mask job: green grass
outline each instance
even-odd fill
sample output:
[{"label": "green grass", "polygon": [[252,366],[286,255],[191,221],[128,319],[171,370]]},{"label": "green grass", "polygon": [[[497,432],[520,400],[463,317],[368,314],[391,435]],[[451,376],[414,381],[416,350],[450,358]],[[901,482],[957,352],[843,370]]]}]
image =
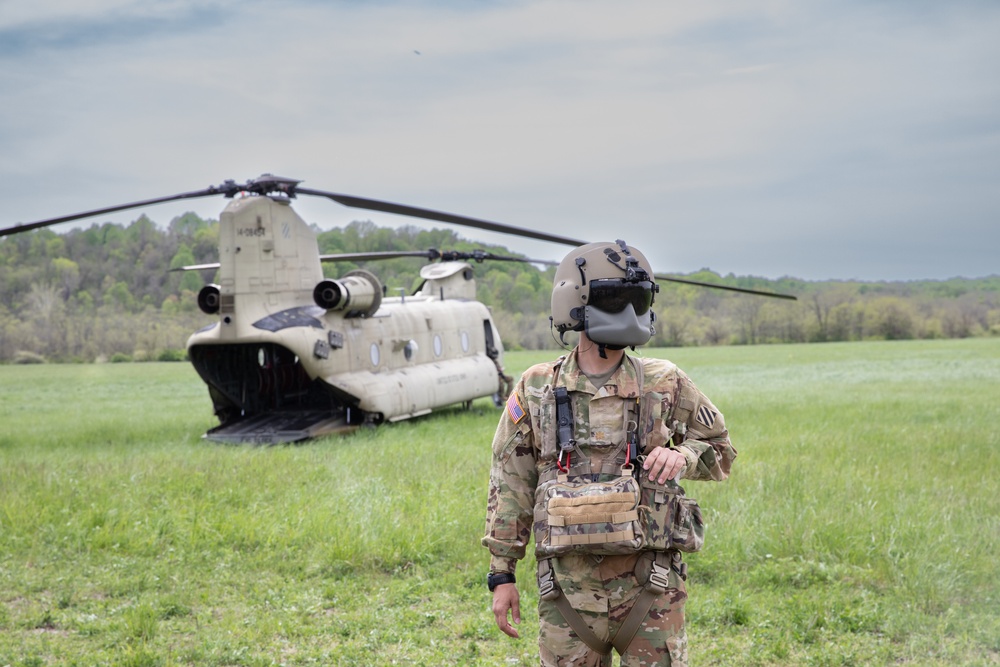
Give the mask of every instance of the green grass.
[{"label": "green grass", "polygon": [[[483,529],[490,442],[499,412],[485,399],[468,412],[455,411],[300,446],[253,448],[206,444],[199,435],[214,424],[207,392],[188,364],[148,364],[0,367],[0,667],[35,665],[536,665],[533,563],[522,564],[523,639],[513,642],[495,630],[484,581],[487,553],[478,543]],[[651,350],[680,364],[724,411],[739,455],[732,478],[724,484],[690,483],[687,492],[699,498],[709,522],[706,550],[690,558],[689,628],[692,658],[697,665],[993,665],[1000,662],[1000,581],[992,562],[1000,550],[999,431],[1000,339]],[[506,361],[514,373],[551,353],[514,353]]]}]

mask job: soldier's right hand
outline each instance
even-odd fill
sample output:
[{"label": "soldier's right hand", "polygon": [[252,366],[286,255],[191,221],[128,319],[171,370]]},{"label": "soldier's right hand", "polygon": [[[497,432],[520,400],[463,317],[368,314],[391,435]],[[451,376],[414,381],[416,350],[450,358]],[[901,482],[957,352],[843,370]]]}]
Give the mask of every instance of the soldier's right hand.
[{"label": "soldier's right hand", "polygon": [[687,461],[683,454],[673,449],[661,446],[655,448],[647,455],[643,464],[644,470],[648,470],[648,476],[650,480],[654,480],[663,485],[669,479],[678,480],[686,465]]},{"label": "soldier's right hand", "polygon": [[521,620],[520,616],[519,593],[514,582],[497,586],[493,593],[493,599],[492,608],[498,628],[510,637],[519,638],[519,633],[510,623],[508,619],[508,612],[510,612],[514,624],[519,624]]}]

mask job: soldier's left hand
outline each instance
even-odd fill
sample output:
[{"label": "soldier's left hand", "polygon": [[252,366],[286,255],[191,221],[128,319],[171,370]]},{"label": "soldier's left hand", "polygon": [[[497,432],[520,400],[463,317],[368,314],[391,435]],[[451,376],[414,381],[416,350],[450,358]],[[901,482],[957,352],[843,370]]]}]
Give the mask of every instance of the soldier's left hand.
[{"label": "soldier's left hand", "polygon": [[683,454],[675,450],[663,446],[655,448],[647,455],[643,464],[643,469],[648,471],[648,478],[662,484],[668,480],[675,479],[686,467],[687,461]]}]

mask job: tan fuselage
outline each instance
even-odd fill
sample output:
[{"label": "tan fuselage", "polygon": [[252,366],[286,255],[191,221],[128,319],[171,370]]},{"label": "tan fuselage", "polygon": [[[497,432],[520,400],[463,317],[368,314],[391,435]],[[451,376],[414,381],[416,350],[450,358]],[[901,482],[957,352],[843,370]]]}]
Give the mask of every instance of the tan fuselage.
[{"label": "tan fuselage", "polygon": [[[210,387],[220,417],[261,409],[252,392],[277,391],[267,409],[288,409],[296,404],[292,395],[280,396],[282,378],[273,378],[273,358],[286,357],[284,374],[297,374],[301,379],[285,383],[295,391],[304,391],[308,382],[325,384],[334,398],[332,405],[363,411],[368,422],[403,419],[501,391],[502,345],[488,308],[475,300],[475,286],[468,263],[454,262],[423,267],[424,286],[418,294],[402,297],[376,296],[375,303],[364,302],[327,309],[318,306],[312,293],[323,278],[315,235],[288,203],[263,196],[249,196],[230,202],[220,218],[219,310],[216,323],[192,335],[187,345],[194,364]],[[382,289],[373,276],[363,275],[338,282],[346,294]],[[239,362],[226,359],[222,351],[238,351]]]}]

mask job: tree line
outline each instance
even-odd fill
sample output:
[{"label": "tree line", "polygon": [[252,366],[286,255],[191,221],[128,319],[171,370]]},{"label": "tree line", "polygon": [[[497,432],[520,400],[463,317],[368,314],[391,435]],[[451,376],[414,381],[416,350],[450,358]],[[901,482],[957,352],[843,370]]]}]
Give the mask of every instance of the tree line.
[{"label": "tree line", "polygon": [[[198,289],[214,279],[213,272],[172,272],[168,269],[217,261],[218,221],[188,213],[161,227],[144,215],[127,225],[104,223],[58,233],[48,228],[0,239],[0,362],[182,359],[187,336],[214,320],[195,305]],[[653,346],[682,346],[1000,336],[1000,276],[895,282],[773,280],[749,276],[722,275],[706,269],[680,278],[795,294],[799,301],[787,301],[664,282],[654,307],[657,318]],[[558,346],[547,319],[554,268],[529,263],[487,261],[475,264],[478,298],[492,308],[506,348],[514,349],[546,349]],[[474,243],[446,229],[382,228],[369,221],[356,221],[343,228],[316,230],[321,254],[401,250],[485,250],[502,255],[524,257],[502,246]],[[391,294],[410,293],[419,283],[418,270],[426,261],[415,257],[364,263],[324,263],[324,274],[335,279],[354,269],[364,268],[376,274]]]}]

